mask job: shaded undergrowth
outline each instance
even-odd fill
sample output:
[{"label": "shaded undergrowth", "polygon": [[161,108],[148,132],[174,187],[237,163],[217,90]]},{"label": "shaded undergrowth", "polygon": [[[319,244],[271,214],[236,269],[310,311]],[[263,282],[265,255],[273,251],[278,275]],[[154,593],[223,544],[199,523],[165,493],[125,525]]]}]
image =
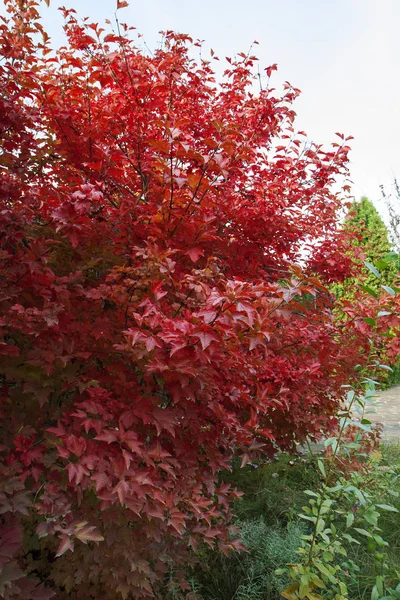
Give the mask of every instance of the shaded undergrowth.
[{"label": "shaded undergrowth", "polygon": [[[308,499],[303,491],[317,489],[321,479],[313,456],[292,456],[281,454],[274,460],[240,469],[239,465],[234,465],[232,472],[222,474],[223,479],[237,486],[245,495],[234,504],[235,522],[248,552],[235,553],[227,557],[210,550],[204,550],[200,555],[200,563],[194,574],[194,586],[200,600],[278,600],[287,583],[284,575],[276,575],[276,570],[296,560],[301,538],[308,526],[296,516]],[[375,502],[388,502],[400,511],[400,444],[381,445],[369,458],[372,467],[365,477],[365,485],[372,494]],[[347,583],[352,600],[369,600],[375,576],[374,569],[374,553],[370,551],[367,544],[361,546],[349,544],[347,559],[357,564],[356,575],[351,577]],[[384,567],[387,579],[395,586],[400,582],[400,512],[383,512],[379,522],[382,538],[388,542],[387,557]]]}]

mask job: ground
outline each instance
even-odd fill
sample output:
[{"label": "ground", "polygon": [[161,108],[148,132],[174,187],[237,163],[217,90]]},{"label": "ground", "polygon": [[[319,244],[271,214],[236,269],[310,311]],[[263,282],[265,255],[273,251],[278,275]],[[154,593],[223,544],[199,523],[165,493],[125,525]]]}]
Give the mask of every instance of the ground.
[{"label": "ground", "polygon": [[400,384],[389,389],[379,392],[379,395],[377,399],[377,408],[376,413],[368,415],[368,417],[371,421],[383,423],[384,427],[383,433],[384,437],[384,440],[400,440]]}]

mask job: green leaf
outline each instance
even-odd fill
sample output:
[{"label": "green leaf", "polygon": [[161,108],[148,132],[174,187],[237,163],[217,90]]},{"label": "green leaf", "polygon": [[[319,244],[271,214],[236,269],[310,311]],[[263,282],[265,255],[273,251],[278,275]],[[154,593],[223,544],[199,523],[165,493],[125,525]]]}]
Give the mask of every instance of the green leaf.
[{"label": "green leaf", "polygon": [[379,535],[375,534],[373,537],[374,540],[380,548],[381,547],[388,546],[389,544]]},{"label": "green leaf", "polygon": [[297,515],[302,519],[310,521],[315,524],[317,520],[317,517],[312,517],[302,514]]},{"label": "green leaf", "polygon": [[385,269],[389,266],[389,261],[384,258],[375,262],[375,267],[379,270],[381,271]]},{"label": "green leaf", "polygon": [[349,512],[346,518],[346,526],[347,528],[351,527],[351,526],[354,522],[354,514]]},{"label": "green leaf", "polygon": [[344,486],[340,483],[339,483],[332,487],[327,487],[326,490],[330,493],[334,493],[342,490]]},{"label": "green leaf", "polygon": [[383,585],[383,577],[381,576],[377,576],[376,579],[376,586],[380,596],[382,596],[384,592]]},{"label": "green leaf", "polygon": [[[360,444],[358,443],[353,442],[349,442],[347,443],[346,444],[346,449],[354,449],[358,450],[360,448]],[[357,435],[359,435],[358,433]]]},{"label": "green leaf", "polygon": [[343,533],[342,536],[344,538],[351,543],[356,543],[357,545],[361,545],[359,541],[351,536],[351,535],[347,533]]},{"label": "green leaf", "polygon": [[363,430],[367,432],[370,432],[371,430],[371,425],[365,424],[363,422],[353,421],[349,424],[351,425],[358,428]]},{"label": "green leaf", "polygon": [[362,320],[373,327],[377,326],[376,325],[376,321],[373,318],[369,317],[366,317]]},{"label": "green leaf", "polygon": [[376,506],[384,510],[394,512],[399,512],[398,509],[393,506],[385,504],[376,504]]},{"label": "green leaf", "polygon": [[324,478],[326,478],[326,474],[324,465],[322,460],[321,459],[317,459],[319,460],[317,461],[319,469],[322,474]]},{"label": "green leaf", "polygon": [[366,530],[362,528],[356,528],[355,526],[354,530],[358,532],[360,534],[366,537],[371,538],[373,537],[371,533]]},{"label": "green leaf", "polygon": [[336,438],[332,437],[331,438],[327,438],[324,442],[324,446],[327,447],[331,446],[332,445],[336,442]]},{"label": "green leaf", "polygon": [[378,278],[381,278],[381,275],[377,268],[372,264],[366,261],[364,261],[364,265]]},{"label": "green leaf", "polygon": [[387,253],[384,258],[387,261],[395,261],[400,258],[400,255],[397,253],[393,251],[391,251]]},{"label": "green leaf", "polygon": [[371,600],[378,600],[380,599],[380,595],[379,593],[376,585],[374,585],[374,587],[372,589],[371,596]]},{"label": "green leaf", "polygon": [[327,577],[331,582],[335,583],[336,579],[333,574],[329,567],[318,561],[317,562],[316,560],[315,565],[321,573]]},{"label": "green leaf", "polygon": [[379,512],[369,510],[365,512],[364,517],[364,518],[370,525],[377,526],[379,516]]},{"label": "green leaf", "polygon": [[325,562],[329,562],[333,561],[334,557],[334,556],[331,552],[327,551],[323,552],[323,559]]},{"label": "green leaf", "polygon": [[347,393],[347,402],[350,403],[353,401],[355,395],[355,391],[353,390],[349,390]]},{"label": "green leaf", "polygon": [[[377,394],[376,393],[375,387],[372,387],[373,388],[368,388],[365,393],[366,398],[370,399],[376,397]],[[373,386],[377,383],[367,377],[366,382],[367,382],[371,384]]]},{"label": "green leaf", "polygon": [[325,528],[325,520],[321,518],[319,518],[316,525],[316,531],[317,533],[321,533]]},{"label": "green leaf", "polygon": [[366,376],[363,382],[368,384],[369,388],[366,392],[366,395],[373,396],[375,396],[376,395],[375,388],[378,384],[379,386],[379,382],[372,379]]},{"label": "green leaf", "polygon": [[320,536],[327,546],[328,546],[331,544],[331,540],[327,534],[326,532],[329,532],[330,534],[330,530],[328,529],[324,530],[326,531],[320,532]]},{"label": "green leaf", "polygon": [[388,286],[382,285],[381,287],[388,293],[392,296],[395,296],[396,294],[396,292],[392,288]]},{"label": "green leaf", "polygon": [[[311,574],[311,581],[314,585],[316,587],[323,588],[321,589],[326,589],[326,586],[324,582],[315,574]],[[306,597],[310,598],[310,594]]]},{"label": "green leaf", "polygon": [[366,504],[366,500],[363,494],[359,489],[354,486],[352,487],[354,488],[353,490],[358,499],[361,504],[365,506]]},{"label": "green leaf", "polygon": [[326,514],[330,511],[333,501],[334,500],[329,499],[325,499],[320,508],[320,514]]},{"label": "green leaf", "polygon": [[364,285],[360,288],[364,291],[370,295],[376,298],[378,297],[378,293],[372,288],[370,286]]},{"label": "green leaf", "polygon": [[300,598],[304,598],[311,590],[310,582],[310,578],[309,576],[304,574],[305,575],[302,575],[300,580],[299,595]]}]

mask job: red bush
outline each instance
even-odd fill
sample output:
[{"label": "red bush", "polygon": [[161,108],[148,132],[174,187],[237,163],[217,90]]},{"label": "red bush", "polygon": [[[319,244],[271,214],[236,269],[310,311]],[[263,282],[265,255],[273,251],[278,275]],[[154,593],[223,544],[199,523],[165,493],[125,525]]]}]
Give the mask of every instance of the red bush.
[{"label": "red bush", "polygon": [[[149,55],[137,49],[126,35],[105,35],[97,25],[80,26],[72,11],[65,11],[68,45],[53,53],[41,28],[34,1],[6,1],[11,18],[0,26],[1,117],[0,300],[1,405],[0,500],[2,548],[0,552],[0,593],[7,598],[48,599],[50,592],[26,573],[31,572],[56,590],[56,598],[151,597],[158,594],[173,567],[189,559],[186,550],[204,542],[227,551],[238,544],[228,536],[229,501],[238,493],[217,481],[217,472],[226,467],[235,451],[247,461],[251,453],[293,448],[293,444],[331,428],[342,384],[348,381],[354,365],[362,360],[354,349],[355,328],[341,328],[332,317],[332,297],[319,280],[307,275],[322,241],[334,232],[341,198],[330,190],[332,182],[346,170],[347,141],[325,153],[320,147],[304,148],[302,133],[295,134],[292,104],[299,91],[288,85],[282,97],[271,89],[255,93],[252,86],[253,57],[241,55],[229,64],[222,85],[217,85],[209,62],[190,59],[191,38],[166,32],[163,49]],[[329,257],[330,272],[341,257],[332,250]],[[296,264],[302,261],[306,244],[308,260],[303,272]]]}]

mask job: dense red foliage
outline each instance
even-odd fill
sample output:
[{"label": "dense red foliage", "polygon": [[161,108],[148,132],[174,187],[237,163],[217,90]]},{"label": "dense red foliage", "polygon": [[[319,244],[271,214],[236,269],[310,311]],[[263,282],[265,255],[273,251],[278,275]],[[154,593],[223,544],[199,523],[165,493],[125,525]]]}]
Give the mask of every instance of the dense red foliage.
[{"label": "dense red foliage", "polygon": [[1,371],[0,524],[0,597],[44,600],[55,590],[56,598],[157,598],[177,563],[187,560],[185,550],[204,542],[227,551],[236,545],[222,524],[229,519],[229,502],[237,492],[218,482],[216,473],[227,466],[235,451],[247,462],[252,452],[286,449],[333,426],[335,407],[355,364],[364,360],[354,351],[357,338],[357,318],[344,328],[332,317],[332,299],[324,284],[349,274],[340,259],[346,246],[335,229],[341,198],[330,190],[336,177],[346,172],[347,140],[325,153],[320,147],[304,147],[302,133],[294,133],[292,103],[299,92],[288,85],[282,97],[271,89],[254,93],[252,74],[254,57],[242,55],[230,63],[222,84],[216,85],[209,61],[191,59],[192,39],[167,32],[162,49],[150,55],[136,49],[125,35],[106,35],[94,24],[79,25],[72,11],[65,11],[68,46],[51,53],[38,19],[34,0],[6,1],[12,19],[0,26],[1,133],[0,184],[0,335]]}]

